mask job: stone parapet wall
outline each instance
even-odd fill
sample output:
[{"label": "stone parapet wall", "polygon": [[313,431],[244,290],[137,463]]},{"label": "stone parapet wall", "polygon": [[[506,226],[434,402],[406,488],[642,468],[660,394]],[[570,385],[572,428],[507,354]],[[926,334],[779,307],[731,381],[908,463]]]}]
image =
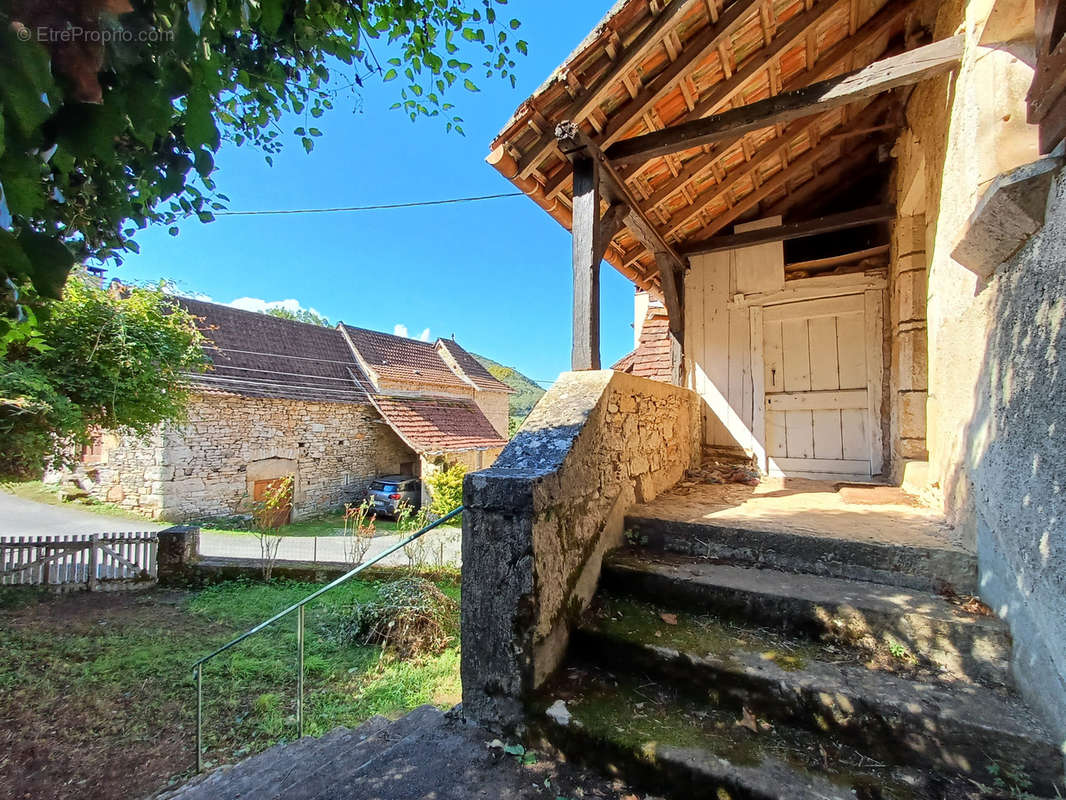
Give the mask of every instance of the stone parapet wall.
[{"label": "stone parapet wall", "polygon": [[507,730],[521,723],[524,698],[550,675],[563,657],[572,624],[594,594],[604,553],[622,543],[624,513],[635,503],[648,501],[672,486],[699,460],[701,435],[699,397],[687,389],[608,370],[565,373],[539,403],[491,469],[468,475],[464,486],[463,545],[462,672],[464,713],[479,722]]}]

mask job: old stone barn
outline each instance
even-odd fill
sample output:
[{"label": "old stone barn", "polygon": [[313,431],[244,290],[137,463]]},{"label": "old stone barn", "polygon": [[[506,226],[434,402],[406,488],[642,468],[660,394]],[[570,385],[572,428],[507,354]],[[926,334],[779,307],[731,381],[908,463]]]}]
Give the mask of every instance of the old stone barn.
[{"label": "old stone barn", "polygon": [[[1066,368],[1066,186],[1062,141],[1066,123],[1066,4],[1009,0],[621,0],[592,32],[574,31],[575,51],[517,110],[491,145],[488,163],[573,234],[573,370],[559,379],[491,468],[466,476],[463,565],[463,711],[468,717],[497,728],[538,733],[572,756],[624,775],[654,792],[703,797],[936,798],[1062,796],[1066,729]],[[610,370],[599,369],[599,274],[602,259],[632,281],[637,294],[635,351]]]},{"label": "old stone barn", "polygon": [[84,456],[79,471],[96,498],[171,521],[247,512],[266,489],[292,477],[292,518],[298,519],[329,511],[362,495],[373,477],[390,474],[420,475],[445,463],[462,463],[472,470],[491,465],[507,441],[509,387],[497,380],[453,339],[428,343],[340,324],[332,329],[189,299],[182,299],[208,339],[209,372],[190,377],[196,392],[184,423],[160,428],[147,438],[105,436]]}]

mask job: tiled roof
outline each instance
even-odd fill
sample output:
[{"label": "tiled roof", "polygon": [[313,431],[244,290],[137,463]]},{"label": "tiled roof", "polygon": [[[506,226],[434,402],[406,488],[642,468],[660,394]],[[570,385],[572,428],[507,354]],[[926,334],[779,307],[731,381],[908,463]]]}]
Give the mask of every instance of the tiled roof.
[{"label": "tiled roof", "polygon": [[382,378],[412,383],[429,384],[434,386],[469,390],[469,385],[451,370],[436,351],[433,344],[379,332],[343,325],[345,330],[359,354],[370,368]]},{"label": "tiled roof", "polygon": [[372,400],[384,418],[410,447],[420,453],[433,453],[501,447],[507,443],[496,432],[489,421],[473,401],[436,398],[418,398],[375,395]]},{"label": "tiled roof", "polygon": [[671,350],[667,317],[663,309],[653,307],[649,310],[641,332],[640,344],[636,349],[622,358],[612,366],[614,370],[669,383],[672,379]]},{"label": "tiled roof", "polygon": [[233,393],[246,396],[336,402],[367,403],[367,396],[363,388],[367,384],[342,334],[336,329],[292,321],[212,303],[186,298],[178,298],[179,302],[199,320],[198,325],[209,343],[205,351],[212,363],[212,370],[192,378],[193,384],[202,390]]},{"label": "tiled roof", "polygon": [[436,346],[445,350],[450,354],[467,378],[480,390],[505,392],[512,395],[517,391],[499,380],[471,354],[463,348],[453,339],[438,339]]}]

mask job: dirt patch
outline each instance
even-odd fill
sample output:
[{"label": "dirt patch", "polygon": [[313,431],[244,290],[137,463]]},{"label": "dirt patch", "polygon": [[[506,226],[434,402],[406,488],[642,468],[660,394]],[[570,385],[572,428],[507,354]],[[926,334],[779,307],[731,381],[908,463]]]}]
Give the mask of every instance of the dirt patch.
[{"label": "dirt patch", "polygon": [[[218,626],[183,613],[185,593],[161,592],[78,594],[43,599],[17,609],[0,611],[0,625],[5,643],[16,647],[5,654],[29,669],[4,673],[0,696],[0,798],[47,798],[82,794],[103,800],[138,797],[164,785],[171,777],[187,771],[195,759],[188,707],[170,698],[174,688],[157,686],[151,677],[130,681],[118,695],[97,690],[94,682],[69,681],[56,673],[55,653],[47,652],[59,630],[65,639],[90,642],[105,632],[127,634],[150,631],[169,636],[217,634]],[[36,667],[36,679],[24,679]]]}]

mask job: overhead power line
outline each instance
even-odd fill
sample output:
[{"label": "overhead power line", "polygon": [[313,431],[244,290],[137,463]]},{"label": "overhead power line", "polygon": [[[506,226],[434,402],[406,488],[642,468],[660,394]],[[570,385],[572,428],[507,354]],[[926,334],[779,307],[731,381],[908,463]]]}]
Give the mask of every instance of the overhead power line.
[{"label": "overhead power line", "polygon": [[483,201],[513,197],[523,196],[523,192],[509,192],[489,195],[453,198],[437,200],[355,206],[291,209],[277,209],[237,211],[227,210],[221,210],[214,212],[215,216],[242,216],[312,214],[357,212],[435,206]]}]

